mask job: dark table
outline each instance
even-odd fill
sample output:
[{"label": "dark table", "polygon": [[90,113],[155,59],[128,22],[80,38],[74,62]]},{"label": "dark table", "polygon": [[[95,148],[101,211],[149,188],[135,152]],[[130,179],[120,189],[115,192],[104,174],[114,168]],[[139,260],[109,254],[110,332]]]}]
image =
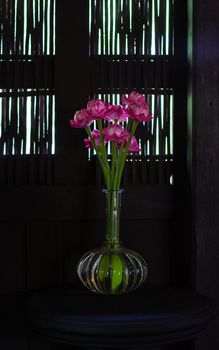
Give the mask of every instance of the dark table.
[{"label": "dark table", "polygon": [[215,314],[215,307],[212,301],[206,297],[190,291],[168,287],[151,286],[147,285],[127,295],[114,296],[96,295],[84,290],[79,292],[72,289],[58,289],[35,292],[27,301],[27,314],[32,330],[46,336],[52,341],[70,344],[82,347],[125,348],[134,348],[178,342],[193,338],[204,329],[209,321]]}]

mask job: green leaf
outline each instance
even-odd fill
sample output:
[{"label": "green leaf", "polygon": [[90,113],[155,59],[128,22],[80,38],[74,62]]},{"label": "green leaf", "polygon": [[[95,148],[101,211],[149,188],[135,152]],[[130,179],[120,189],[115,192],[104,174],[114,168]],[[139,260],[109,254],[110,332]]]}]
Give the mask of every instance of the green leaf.
[{"label": "green leaf", "polygon": [[122,282],[123,274],[123,263],[121,257],[118,255],[112,255],[111,261],[112,267],[112,290],[113,292],[116,291]]},{"label": "green leaf", "polygon": [[102,281],[108,277],[108,274],[110,266],[110,260],[108,255],[106,255],[102,257],[99,267],[99,277],[100,281]]}]

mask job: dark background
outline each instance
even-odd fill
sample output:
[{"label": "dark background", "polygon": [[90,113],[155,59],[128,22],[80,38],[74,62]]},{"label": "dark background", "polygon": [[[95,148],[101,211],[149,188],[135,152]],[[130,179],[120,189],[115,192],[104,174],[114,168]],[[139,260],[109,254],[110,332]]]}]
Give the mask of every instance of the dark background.
[{"label": "dark background", "polygon": [[[19,307],[29,291],[42,288],[71,285],[78,289],[80,284],[76,275],[76,265],[79,258],[85,251],[102,243],[104,232],[104,215],[100,173],[95,161],[88,164],[82,141],[85,135],[79,130],[70,130],[68,121],[74,111],[86,104],[89,93],[89,75],[86,1],[80,1],[80,6],[70,1],[57,1],[57,54],[55,58],[55,87],[57,103],[57,118],[56,135],[57,155],[13,157],[9,156],[0,158],[1,182],[0,200],[1,210],[0,225],[1,229],[0,242],[0,286],[2,309],[0,346],[1,350],[51,348],[38,337],[29,343],[25,326],[22,320],[23,309]],[[124,179],[124,193],[121,233],[123,243],[141,253],[148,262],[150,272],[148,283],[166,285],[171,285],[189,288],[213,298],[218,304],[219,284],[218,274],[219,266],[219,225],[218,221],[219,203],[219,188],[218,184],[219,166],[218,156],[219,152],[219,44],[219,2],[215,1],[194,0],[190,1],[176,1],[175,23],[176,27],[176,61],[174,69],[175,76],[174,167],[167,170],[174,173],[174,186],[158,180],[160,168],[151,161],[148,171],[135,165],[127,167]],[[216,318],[196,341],[196,350],[217,350],[219,346],[218,328],[219,322]],[[148,180],[144,182],[140,174],[148,172]]]}]

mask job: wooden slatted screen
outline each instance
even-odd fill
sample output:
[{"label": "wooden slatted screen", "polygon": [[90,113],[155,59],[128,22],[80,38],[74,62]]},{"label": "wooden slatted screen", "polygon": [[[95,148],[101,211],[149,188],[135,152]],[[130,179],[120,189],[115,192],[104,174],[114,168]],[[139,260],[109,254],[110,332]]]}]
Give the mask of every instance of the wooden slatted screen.
[{"label": "wooden slatted screen", "polygon": [[[91,73],[90,96],[101,98],[112,103],[121,103],[121,94],[127,94],[134,89],[147,96],[153,116],[153,122],[138,127],[137,134],[142,151],[140,155],[133,158],[131,174],[129,177],[124,176],[124,181],[129,183],[136,182],[154,184],[163,183],[169,185],[172,181],[173,146],[174,90],[173,67],[174,63],[174,0],[89,0],[89,7],[90,61]],[[137,178],[132,174],[138,173]]]},{"label": "wooden slatted screen", "polygon": [[54,73],[55,35],[55,18],[56,0],[6,0],[0,2],[0,113],[0,155],[16,155],[35,154],[47,155],[55,153],[55,131],[54,127],[55,121]]}]

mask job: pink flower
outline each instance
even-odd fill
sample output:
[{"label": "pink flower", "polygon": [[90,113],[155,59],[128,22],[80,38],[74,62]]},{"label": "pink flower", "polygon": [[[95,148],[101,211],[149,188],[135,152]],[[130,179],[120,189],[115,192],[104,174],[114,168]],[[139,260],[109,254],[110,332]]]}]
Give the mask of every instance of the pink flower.
[{"label": "pink flower", "polygon": [[130,147],[129,148],[129,152],[134,153],[138,153],[142,150],[139,148],[139,145],[136,138],[134,136],[131,141]]},{"label": "pink flower", "polygon": [[[130,144],[129,149],[128,151],[132,153],[138,153],[142,150],[139,147],[139,145],[135,137],[133,137]],[[120,149],[121,145],[122,144],[118,144],[117,147],[117,149]],[[126,147],[127,143],[128,142],[125,142],[124,147]]]},{"label": "pink flower", "polygon": [[[91,133],[95,143],[98,146],[100,146],[101,142],[100,138],[100,134],[99,130],[93,130]],[[85,145],[85,147],[88,148],[93,148],[90,138],[86,138],[84,139]],[[105,141],[104,139],[104,143],[107,143],[106,139]]]},{"label": "pink flower", "polygon": [[129,104],[128,108],[127,109],[127,113],[130,118],[138,122],[148,122],[152,119],[152,115],[149,113],[149,109],[148,104],[146,101],[144,104],[140,104],[134,103]]},{"label": "pink flower", "polygon": [[127,113],[126,115],[125,111],[122,106],[118,105],[114,105],[116,106],[110,104],[106,104],[107,110],[105,113],[105,119],[109,121],[119,120],[118,121],[120,122],[125,121],[127,117]]},{"label": "pink flower", "polygon": [[93,119],[99,120],[104,118],[104,114],[107,110],[107,108],[106,103],[99,99],[94,99],[90,101],[89,101],[87,105],[87,109],[90,115],[92,115]]},{"label": "pink flower", "polygon": [[118,124],[112,124],[105,128],[104,127],[103,133],[107,141],[113,141],[120,144],[121,143],[124,141],[128,142],[130,136],[129,132],[120,125]]},{"label": "pink flower", "polygon": [[122,97],[122,101],[123,105],[128,105],[128,106],[133,103],[135,103],[139,105],[144,104],[145,104],[146,100],[145,102],[145,97],[137,92],[133,91],[127,96],[129,97],[123,96]]},{"label": "pink flower", "polygon": [[87,110],[88,109],[84,109],[77,111],[75,114],[74,119],[71,119],[70,122],[71,127],[76,128],[82,128],[90,125],[92,121],[92,119],[90,115]]},{"label": "pink flower", "polygon": [[152,118],[151,114],[149,112],[149,108],[144,96],[134,91],[128,95],[128,97],[123,96],[122,99],[122,103],[126,105],[127,105],[126,112],[129,118],[130,118],[138,122],[147,122],[151,120]]},{"label": "pink flower", "polygon": [[91,143],[90,138],[86,138],[84,139],[85,147],[86,148],[93,148]]}]

